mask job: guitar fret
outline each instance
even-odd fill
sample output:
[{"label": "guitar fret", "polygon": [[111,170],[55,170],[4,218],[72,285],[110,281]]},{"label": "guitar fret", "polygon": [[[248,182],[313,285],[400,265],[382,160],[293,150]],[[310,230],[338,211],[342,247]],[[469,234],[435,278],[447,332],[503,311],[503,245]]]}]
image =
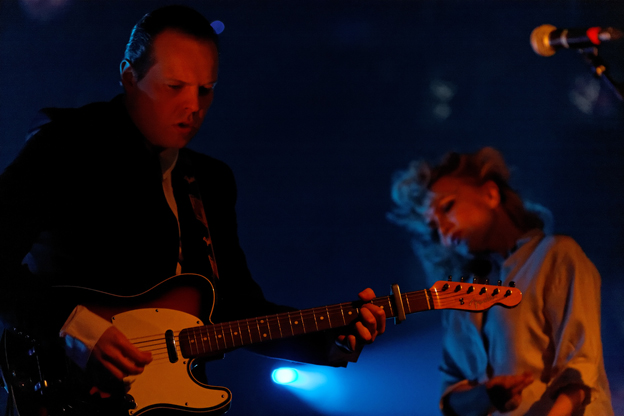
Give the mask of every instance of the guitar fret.
[{"label": "guitar fret", "polygon": [[289,313],[284,313],[286,314],[282,314],[276,315],[277,322],[280,330],[280,337],[282,338],[290,336],[292,336],[292,327],[291,329],[290,324]]},{"label": "guitar fret", "polygon": [[249,325],[249,321],[246,321],[247,333],[248,331],[249,339],[249,343],[252,344],[253,342],[252,334],[251,330],[251,326]]},{"label": "guitar fret", "polygon": [[327,317],[327,328],[332,328],[341,326],[340,321],[345,318],[342,313],[342,307],[339,305],[335,306],[330,307],[332,308],[327,307],[325,308]]},{"label": "guitar fret", "polygon": [[210,353],[216,351],[217,348],[210,334],[210,331],[208,327],[205,327],[204,332],[204,336],[208,342],[207,351],[205,352]]},{"label": "guitar fret", "polygon": [[392,317],[396,316],[396,314],[393,308],[393,303],[391,302],[389,297],[386,297],[385,300],[386,300],[388,304],[388,308],[390,311],[390,316]]},{"label": "guitar fret", "polygon": [[318,327],[316,317],[314,310],[309,310],[303,315],[304,317],[304,321],[306,325],[307,330],[311,332],[315,332],[318,331]]},{"label": "guitar fret", "polygon": [[331,319],[328,308],[329,307],[325,306],[325,312],[327,316],[327,321],[329,329],[330,328],[332,328]]},{"label": "guitar fret", "polygon": [[223,345],[224,350],[225,349],[229,348],[228,342],[227,329],[226,325],[227,324],[223,323],[219,325],[219,331],[218,335],[219,341],[221,341]]},{"label": "guitar fret", "polygon": [[212,340],[214,340],[214,348],[215,350],[219,350],[219,344],[217,334],[217,330],[216,326],[212,326],[208,332],[207,330],[207,336]]},{"label": "guitar fret", "polygon": [[405,306],[407,310],[405,311],[408,313],[412,313],[410,304],[409,299],[409,298],[406,293],[403,297],[405,298],[403,302],[404,302],[404,306]]},{"label": "guitar fret", "polygon": [[260,323],[258,319],[256,318],[255,320],[258,332],[258,341],[261,341],[262,339],[262,333],[260,327]]},{"label": "guitar fret", "polygon": [[267,317],[265,316],[265,320],[264,318],[261,322],[262,323],[265,325],[265,330],[266,330],[263,334],[263,340],[267,337],[267,333],[270,341],[272,338],[272,336],[270,327],[268,319],[266,319]]},{"label": "guitar fret", "polygon": [[243,337],[241,327],[239,322],[237,322],[238,334],[240,338],[240,344],[241,346],[244,345]]},{"label": "guitar fret", "polygon": [[225,326],[223,323],[221,326],[221,332],[220,337],[223,341],[224,346],[227,350],[228,347],[227,342],[227,337],[225,329],[224,331]]},{"label": "guitar fret", "polygon": [[207,351],[212,352],[213,352],[212,342],[210,337],[209,333],[206,327],[203,328],[205,328],[205,337],[208,342],[208,346],[209,350]]},{"label": "guitar fret", "polygon": [[303,317],[302,311],[299,311],[300,319],[301,319],[301,323],[303,330],[304,335],[307,331],[306,330],[305,323]]},{"label": "guitar fret", "polygon": [[198,330],[201,343],[201,349],[202,353],[205,352],[206,352],[206,350],[204,342],[205,338],[202,334],[203,328],[200,327]]},{"label": "guitar fret", "polygon": [[295,321],[295,325],[293,325],[292,316],[290,312],[287,314],[289,322],[289,327],[290,325],[292,335],[298,335],[302,333],[298,331],[295,331],[296,328],[297,330],[301,328],[299,325],[299,321]]},{"label": "guitar fret", "polygon": [[[255,319],[250,319],[246,321],[249,329],[249,333],[250,343],[254,343],[259,341],[259,330],[257,327],[257,323]],[[255,334],[257,333],[258,335]]]},{"label": "guitar fret", "polygon": [[215,343],[218,351],[219,349],[220,351],[221,347],[219,344],[219,337],[217,331],[217,326],[213,326],[213,331],[212,331],[214,335]]},{"label": "guitar fret", "polygon": [[191,344],[193,347],[194,345],[196,350],[195,354],[198,354],[199,352],[198,347],[197,349],[196,336],[195,331],[193,331],[193,339],[191,340]]},{"label": "guitar fret", "polygon": [[229,331],[232,341],[232,347],[235,347],[236,345],[235,338],[234,340],[235,331],[233,331],[231,325],[229,325]]},{"label": "guitar fret", "polygon": [[319,330],[318,324],[317,320],[317,317],[315,311],[316,310],[313,310],[311,311],[314,322],[315,328],[318,333]]}]

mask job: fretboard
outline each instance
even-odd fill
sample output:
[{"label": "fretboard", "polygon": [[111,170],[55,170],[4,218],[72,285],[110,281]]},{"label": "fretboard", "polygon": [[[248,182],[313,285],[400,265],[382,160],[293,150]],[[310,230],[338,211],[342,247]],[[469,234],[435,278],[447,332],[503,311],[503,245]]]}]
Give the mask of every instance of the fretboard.
[{"label": "fretboard", "polygon": [[[213,354],[249,345],[346,326],[356,320],[359,314],[359,309],[365,303],[357,301],[327,306],[258,317],[242,320],[183,329],[179,335],[179,342],[182,354],[185,358],[189,358]],[[400,295],[406,315],[407,314],[434,309],[429,290],[421,290]],[[387,318],[396,317],[397,313],[392,296],[376,298],[369,302],[384,310]]]}]

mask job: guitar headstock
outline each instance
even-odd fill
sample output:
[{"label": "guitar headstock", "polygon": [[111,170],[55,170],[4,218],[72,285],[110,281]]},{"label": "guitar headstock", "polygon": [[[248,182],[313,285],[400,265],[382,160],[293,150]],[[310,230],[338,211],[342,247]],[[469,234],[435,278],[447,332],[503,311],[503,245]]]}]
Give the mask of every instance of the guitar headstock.
[{"label": "guitar headstock", "polygon": [[505,307],[510,308],[517,306],[522,299],[522,292],[517,288],[512,286],[506,287],[498,285],[491,285],[471,283],[463,281],[456,282],[450,281],[438,281],[429,289],[434,303],[434,309],[452,309],[476,312],[486,310],[493,306],[498,304]]}]

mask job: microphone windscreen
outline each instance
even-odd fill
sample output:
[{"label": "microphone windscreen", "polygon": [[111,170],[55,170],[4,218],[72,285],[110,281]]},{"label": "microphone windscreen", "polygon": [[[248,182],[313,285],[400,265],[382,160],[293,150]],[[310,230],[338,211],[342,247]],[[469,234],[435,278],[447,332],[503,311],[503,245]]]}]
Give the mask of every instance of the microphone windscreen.
[{"label": "microphone windscreen", "polygon": [[534,29],[531,34],[530,39],[531,45],[534,51],[539,55],[547,57],[555,54],[555,50],[550,44],[549,40],[549,36],[557,27],[548,24],[544,24]]}]

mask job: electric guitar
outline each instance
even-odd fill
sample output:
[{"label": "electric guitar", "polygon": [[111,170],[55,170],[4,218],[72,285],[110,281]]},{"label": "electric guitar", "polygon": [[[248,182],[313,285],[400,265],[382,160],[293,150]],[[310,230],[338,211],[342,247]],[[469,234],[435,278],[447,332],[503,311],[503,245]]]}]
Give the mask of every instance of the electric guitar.
[{"label": "electric guitar", "polygon": [[[4,331],[0,364],[5,385],[21,416],[102,415],[152,416],[186,413],[199,414],[222,414],[230,408],[231,392],[226,388],[202,383],[192,372],[195,359],[217,355],[244,346],[346,326],[356,320],[363,301],[350,302],[229,322],[206,325],[198,318],[200,299],[212,294],[214,301],[214,289],[209,280],[200,275],[183,274],[169,278],[143,293],[131,296],[120,296],[84,288],[68,287],[64,289],[80,292],[90,310],[111,321],[138,348],[152,353],[153,361],[146,366],[142,374],[124,379],[125,392],[106,400],[87,393],[89,386],[79,372],[71,369],[72,363],[64,357],[49,357],[47,352],[37,351],[39,344],[18,331]],[[468,311],[483,311],[495,305],[514,307],[522,300],[522,293],[517,288],[449,281],[438,281],[429,289],[401,294],[398,285],[392,285],[392,295],[373,299],[371,303],[383,309],[387,317],[402,322],[407,314],[430,310],[452,309]]]}]

